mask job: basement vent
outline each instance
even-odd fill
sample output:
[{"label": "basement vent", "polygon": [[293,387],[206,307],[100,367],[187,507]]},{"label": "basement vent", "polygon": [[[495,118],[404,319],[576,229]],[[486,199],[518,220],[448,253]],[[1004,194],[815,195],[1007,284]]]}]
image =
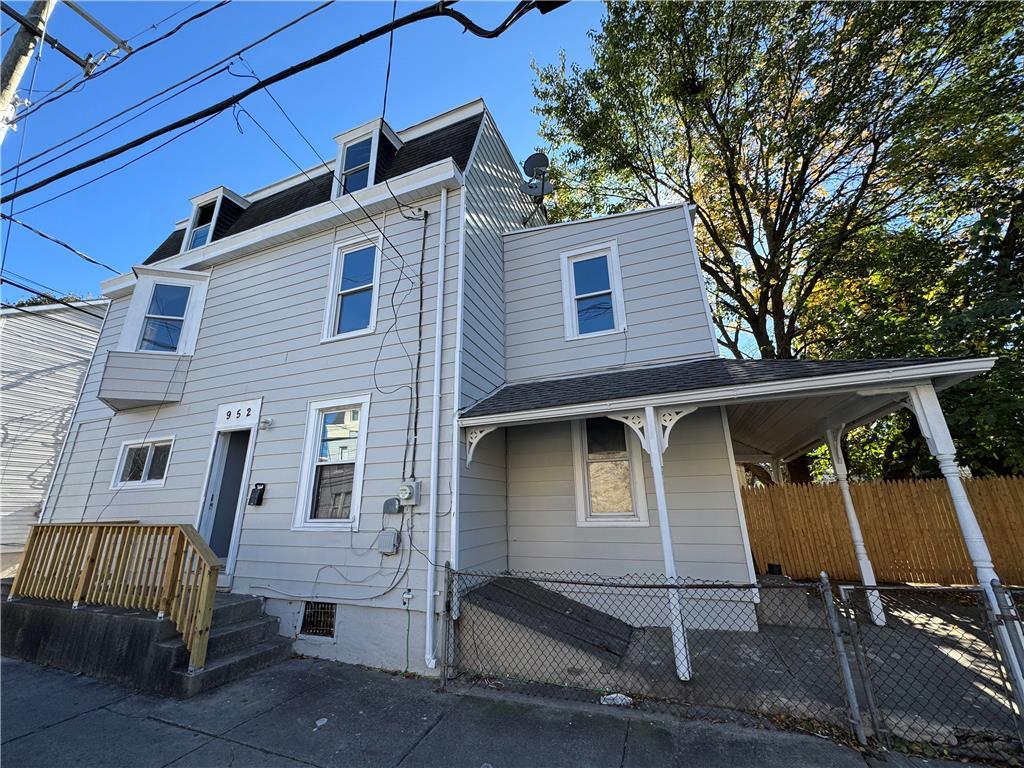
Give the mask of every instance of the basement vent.
[{"label": "basement vent", "polygon": [[300,634],[327,637],[335,637],[336,603],[306,601]]}]

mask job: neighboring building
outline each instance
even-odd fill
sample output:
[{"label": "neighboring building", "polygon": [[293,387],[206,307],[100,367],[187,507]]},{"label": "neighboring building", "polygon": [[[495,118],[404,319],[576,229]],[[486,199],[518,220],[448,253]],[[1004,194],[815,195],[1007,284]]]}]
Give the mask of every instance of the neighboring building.
[{"label": "neighboring building", "polygon": [[[822,442],[824,429],[866,420],[899,407],[910,390],[939,447],[945,446],[932,391],[989,368],[992,361],[730,361],[719,359],[687,207],[679,205],[550,226],[523,191],[520,170],[482,101],[476,101],[396,133],[379,119],[338,136],[337,175],[317,168],[242,196],[222,186],[192,198],[192,211],[142,264],[103,285],[111,306],[45,512],[46,520],[194,523],[226,565],[222,587],[260,596],[302,653],[389,668],[434,669],[443,650],[438,615],[444,604],[444,563],[466,569],[666,575],[749,583],[755,578],[735,470],[736,462],[787,458]],[[752,589],[715,614],[730,628],[757,629]],[[312,616],[328,622],[311,633]]]},{"label": "neighboring building", "polygon": [[37,521],[81,387],[84,374],[94,351],[108,302],[104,299],[73,302],[74,309],[59,303],[0,309],[0,494],[0,571],[5,571],[20,560],[30,525]]}]

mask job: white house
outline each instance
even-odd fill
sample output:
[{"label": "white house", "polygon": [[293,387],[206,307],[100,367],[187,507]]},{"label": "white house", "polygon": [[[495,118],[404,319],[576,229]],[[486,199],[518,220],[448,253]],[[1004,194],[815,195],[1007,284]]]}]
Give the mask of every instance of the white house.
[{"label": "white house", "polygon": [[[45,510],[47,521],[193,522],[225,565],[222,588],[260,596],[302,653],[389,668],[435,669],[442,649],[443,568],[592,573],[613,576],[638,573],[749,583],[755,580],[735,469],[737,461],[766,461],[802,454],[833,432],[903,406],[913,408],[950,482],[972,556],[982,578],[992,567],[963,490],[935,391],[990,368],[992,360],[740,361],[719,359],[688,212],[684,204],[551,226],[522,191],[520,169],[483,102],[478,100],[397,132],[379,119],[340,134],[334,169],[316,168],[243,195],[222,186],[195,196],[189,214],[135,270],[103,283],[110,308]],[[751,600],[738,600],[727,620],[750,629],[755,621]],[[312,616],[327,620],[312,634]]]},{"label": "white house", "polygon": [[0,494],[0,572],[20,561],[30,524],[38,521],[42,501],[50,484],[57,458],[79,395],[84,374],[96,343],[107,304],[106,299],[71,302],[72,306],[57,303],[0,309]]}]

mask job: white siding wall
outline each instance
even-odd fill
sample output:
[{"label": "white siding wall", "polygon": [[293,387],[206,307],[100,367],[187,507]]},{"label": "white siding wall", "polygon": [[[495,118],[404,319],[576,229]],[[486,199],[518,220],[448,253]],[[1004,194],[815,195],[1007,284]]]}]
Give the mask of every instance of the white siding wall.
[{"label": "white siding wall", "polygon": [[[649,460],[643,455],[650,524],[644,527],[577,527],[571,431],[569,421],[508,428],[508,498],[509,560],[511,569],[530,571],[574,571],[612,576],[664,573],[655,497]],[[726,439],[719,409],[702,409],[683,418],[673,429],[665,460],[665,480],[675,558],[680,577],[748,582],[749,576]]]},{"label": "white siding wall", "polygon": [[[466,178],[466,190],[464,315],[461,398],[462,407],[470,406],[505,383],[505,312],[502,234],[520,228],[532,205],[518,189],[522,179],[517,162],[510,154],[489,114],[485,114],[477,144]],[[460,467],[460,568],[494,569],[507,567],[504,436],[499,432],[489,436],[476,452],[472,465]]]},{"label": "white siding wall", "polygon": [[81,385],[83,376],[95,347],[106,306],[94,305],[83,308],[97,318],[70,308],[35,310],[31,315],[12,310],[0,316],[0,354],[2,358],[2,375],[0,387],[0,522],[0,561],[5,567],[19,559],[30,524],[36,522],[42,500],[46,493]]},{"label": "white siding wall", "polygon": [[[417,312],[418,294],[415,282],[421,252],[422,222],[405,220],[396,211],[375,218],[401,255],[385,243],[376,328],[373,335],[320,344],[333,243],[360,235],[352,225],[214,267],[195,353],[189,361],[181,403],[113,413],[95,398],[106,350],[114,348],[129,299],[116,300],[84,393],[73,454],[65,463],[60,491],[52,501],[54,519],[97,520],[135,519],[195,523],[203,490],[218,404],[263,397],[262,416],[274,422],[257,434],[250,480],[268,486],[262,507],[246,507],[233,590],[276,597],[317,597],[362,605],[401,607],[401,594],[407,587],[413,591],[412,610],[424,610],[425,556],[409,548],[407,529],[411,528],[416,549],[426,552],[434,317],[438,273],[439,197],[419,204],[431,213],[427,230],[422,314]],[[364,423],[368,443],[358,532],[291,530],[308,402],[370,392],[370,412]],[[398,526],[397,515],[382,520],[381,503],[397,491],[407,437],[411,362],[417,355],[417,322],[423,326],[418,453],[413,475],[422,480],[423,501],[412,518],[406,515],[401,556],[381,557],[373,547],[381,526]],[[449,509],[447,473],[453,415],[455,314],[460,193],[449,194],[446,246],[447,272],[444,334],[440,512]],[[122,441],[167,435],[176,437],[164,487],[113,492],[108,488]],[[448,515],[440,517],[438,563],[446,561]],[[359,228],[376,241],[377,231],[363,219]],[[409,279],[400,279],[396,260],[403,259]],[[410,658],[422,660],[421,647]]]},{"label": "white siding wall", "polygon": [[[704,296],[694,258],[684,209],[678,206],[508,234],[504,239],[506,336],[506,367],[508,382],[570,374],[616,366],[717,355],[717,349],[708,324]],[[565,334],[560,253],[615,240],[618,246],[627,328],[625,333],[566,341]]]}]

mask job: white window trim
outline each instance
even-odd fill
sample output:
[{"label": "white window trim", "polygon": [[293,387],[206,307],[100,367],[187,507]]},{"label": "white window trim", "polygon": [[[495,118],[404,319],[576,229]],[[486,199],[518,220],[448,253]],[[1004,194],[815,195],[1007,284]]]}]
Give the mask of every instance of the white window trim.
[{"label": "white window trim", "polygon": [[[185,273],[180,271],[165,271],[136,267],[138,278],[121,330],[117,351],[146,355],[192,355],[194,351],[205,304],[209,276],[208,272]],[[138,349],[145,319],[156,283],[189,287],[190,291],[178,347],[176,351],[148,350]]]},{"label": "white window trim", "polygon": [[[308,404],[304,445],[302,453],[292,530],[346,530],[357,531],[363,487],[363,477],[371,398],[370,392],[330,400],[310,401]],[[357,452],[354,472],[350,520],[314,520],[309,517],[309,507],[312,501],[315,460],[320,438],[320,416],[323,411],[350,408],[360,409],[360,428],[357,440]]]},{"label": "white window trim", "polygon": [[[383,240],[379,235],[376,240],[359,237],[336,243],[334,247],[328,281],[323,324],[320,343],[334,342],[366,335],[374,333],[377,320]],[[338,297],[344,254],[370,246],[375,247],[374,271],[369,325],[365,328],[339,334],[333,332],[337,325]]]},{"label": "white window trim", "polygon": [[[371,138],[370,155],[367,182],[365,189],[372,187],[376,182],[376,168],[380,134],[379,125],[372,128],[360,129],[359,133],[350,137],[347,133],[337,137],[338,143],[338,149],[334,169],[332,191],[332,200],[353,192],[346,193],[342,191],[342,181],[345,175],[344,166],[344,157],[346,148],[367,138]],[[354,190],[358,192],[362,190]]]},{"label": "white window trim", "polygon": [[623,424],[627,440],[627,454],[630,462],[631,484],[635,512],[634,516],[617,518],[606,516],[591,516],[589,506],[589,497],[586,478],[586,466],[587,462],[584,427],[584,420],[571,421],[577,527],[649,527],[649,519],[646,487],[643,464],[644,452],[635,433]]},{"label": "white window trim", "polygon": [[[605,243],[594,244],[560,253],[562,278],[563,307],[565,340],[570,341],[623,333],[627,329],[617,241],[613,240]],[[582,334],[578,331],[575,303],[576,297],[572,264],[577,261],[603,255],[607,256],[607,260],[615,326],[605,331]]]},{"label": "white window trim", "polygon": [[[131,489],[146,489],[163,487],[170,470],[174,449],[175,435],[159,437],[147,437],[142,440],[129,440],[121,443],[110,485],[110,490]],[[170,447],[167,466],[163,476],[160,480],[148,481],[144,480],[138,481],[129,481],[121,482],[119,479],[130,448],[154,444],[170,443]],[[152,450],[148,454],[143,476],[152,459]]]},{"label": "white window trim", "polygon": [[200,208],[208,204],[208,200],[193,206],[193,212],[186,231],[182,246],[182,252],[186,252],[192,250],[197,250],[207,245],[211,242],[219,214],[223,197],[218,195],[214,202],[214,206],[206,241],[198,245],[192,246],[191,241]]},{"label": "white window trim", "polygon": [[[249,201],[225,187],[221,186],[190,199],[192,209],[179,253],[186,253],[190,251],[198,251],[213,242],[214,229],[218,220],[223,199],[228,198],[244,210],[250,205]],[[208,236],[206,242],[191,248],[189,246],[200,207],[211,202],[215,203]]]}]

